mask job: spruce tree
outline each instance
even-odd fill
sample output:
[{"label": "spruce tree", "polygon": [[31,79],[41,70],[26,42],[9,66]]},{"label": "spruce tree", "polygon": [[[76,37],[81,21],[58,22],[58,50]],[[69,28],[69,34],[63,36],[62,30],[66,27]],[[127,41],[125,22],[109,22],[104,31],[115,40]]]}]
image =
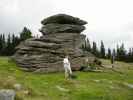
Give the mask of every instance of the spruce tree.
[{"label": "spruce tree", "polygon": [[11,55],[12,53],[12,45],[11,36],[12,35],[8,34],[6,46],[5,51],[5,55]]},{"label": "spruce tree", "polygon": [[107,58],[110,59],[111,59],[111,50],[112,49],[108,48]]},{"label": "spruce tree", "polygon": [[12,38],[12,54],[16,53],[15,52],[15,48],[20,42],[20,41],[19,37],[18,37],[13,34],[11,40]]},{"label": "spruce tree", "polygon": [[112,55],[116,58],[116,51],[117,50],[113,49]]},{"label": "spruce tree", "polygon": [[2,53],[2,47],[3,49],[2,40],[2,34],[0,34],[0,56]]},{"label": "spruce tree", "polygon": [[0,55],[5,55],[5,47],[6,45],[5,36],[6,35],[2,34],[0,36]]},{"label": "spruce tree", "polygon": [[83,42],[80,48],[83,50],[83,53],[86,49],[86,40],[83,40]]},{"label": "spruce tree", "polygon": [[133,49],[132,47],[131,59],[132,63],[133,61]]},{"label": "spruce tree", "polygon": [[132,62],[132,48],[129,48],[128,55],[127,53],[126,60],[128,62]]},{"label": "spruce tree", "polygon": [[91,45],[89,39],[87,37],[86,42],[86,50],[90,52],[91,50]]},{"label": "spruce tree", "polygon": [[126,51],[124,47],[124,46],[123,42],[119,48],[119,45],[117,45],[117,60],[121,61],[125,61],[126,59]]},{"label": "spruce tree", "polygon": [[26,27],[25,26],[20,34],[20,40],[23,41],[27,39],[32,37],[32,32]]},{"label": "spruce tree", "polygon": [[5,35],[4,33],[2,36],[2,42],[3,40],[2,44],[3,46],[2,50],[2,54],[5,55],[6,42]]},{"label": "spruce tree", "polygon": [[15,35],[13,34],[11,38],[11,46],[12,50],[11,54],[13,54],[15,51],[16,43],[15,39]]},{"label": "spruce tree", "polygon": [[99,57],[99,51],[98,51],[96,42],[93,42],[92,51],[92,52],[95,56]]},{"label": "spruce tree", "polygon": [[117,45],[116,56],[116,60],[119,60],[120,58],[120,49],[118,43]]},{"label": "spruce tree", "polygon": [[122,42],[122,46],[121,44],[119,51],[120,49],[119,54],[119,60],[121,61],[125,61],[126,57],[126,51],[124,47],[124,44]]},{"label": "spruce tree", "polygon": [[100,53],[100,57],[103,58],[105,58],[105,49],[103,41],[101,41]]}]

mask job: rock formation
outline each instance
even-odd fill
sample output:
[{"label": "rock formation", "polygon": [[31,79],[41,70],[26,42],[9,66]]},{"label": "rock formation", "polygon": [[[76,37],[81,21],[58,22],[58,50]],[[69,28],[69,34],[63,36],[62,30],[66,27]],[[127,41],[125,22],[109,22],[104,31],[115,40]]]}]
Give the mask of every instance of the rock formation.
[{"label": "rock formation", "polygon": [[42,31],[43,36],[40,38],[32,38],[20,43],[20,45],[16,47],[16,52],[14,56],[13,57],[14,59],[17,63],[22,68],[29,71],[43,72],[47,73],[48,72],[54,72],[63,71],[63,64],[62,62],[65,55],[69,55],[71,63],[72,69],[75,70],[79,70],[81,65],[83,64],[84,59],[84,55],[81,49],[80,48],[82,43],[85,38],[85,36],[80,34],[85,28],[86,27],[82,26],[88,23],[78,18],[73,17],[65,14],[58,14],[53,16],[52,16],[45,19],[41,22],[43,26],[42,27],[40,30],[41,33]]}]

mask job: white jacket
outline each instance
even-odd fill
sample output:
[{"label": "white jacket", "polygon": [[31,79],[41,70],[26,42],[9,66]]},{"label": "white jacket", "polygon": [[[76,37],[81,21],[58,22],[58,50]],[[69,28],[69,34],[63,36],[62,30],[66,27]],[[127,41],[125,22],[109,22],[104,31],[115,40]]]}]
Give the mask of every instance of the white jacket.
[{"label": "white jacket", "polygon": [[71,71],[70,63],[68,59],[69,58],[64,58],[63,62],[64,64],[65,71],[68,71],[68,69],[71,75],[72,73],[72,69]]},{"label": "white jacket", "polygon": [[68,59],[69,58],[64,58],[63,63],[66,64],[70,63]]}]

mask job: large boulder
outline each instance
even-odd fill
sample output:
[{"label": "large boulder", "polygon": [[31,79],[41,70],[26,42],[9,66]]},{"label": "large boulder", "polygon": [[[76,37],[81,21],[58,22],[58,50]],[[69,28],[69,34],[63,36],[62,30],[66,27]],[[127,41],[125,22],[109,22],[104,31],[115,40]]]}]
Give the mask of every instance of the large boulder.
[{"label": "large boulder", "polygon": [[[67,55],[69,55],[69,60],[70,58],[72,70],[80,70],[80,68],[83,63],[86,56],[85,56],[83,51],[80,48],[84,41],[86,35],[80,34],[85,28],[83,25],[87,23],[86,22],[77,18],[67,15],[61,14],[50,17],[49,17],[42,21],[43,25],[41,29],[41,31],[43,35],[41,38],[34,38],[28,39],[20,43],[16,48],[16,52],[13,57],[13,58],[21,68],[28,71],[43,72],[47,73],[50,72],[56,72],[63,71],[63,58]],[[90,52],[89,56],[93,56]]]},{"label": "large boulder", "polygon": [[[46,36],[39,39],[34,38],[28,39],[26,41],[19,43],[21,44],[17,46],[16,49],[17,50],[14,56],[13,57],[17,63],[18,64],[24,69],[28,70],[29,71],[34,71],[39,70],[40,72],[40,69],[44,71],[45,72],[52,72],[63,71],[63,65],[62,61],[66,54],[70,56],[71,63],[72,61],[73,70],[79,70],[80,68],[81,63],[78,57],[79,57],[83,56],[82,52],[83,51],[79,49],[81,43],[85,36],[75,33],[68,33],[70,34],[64,33],[56,33],[54,34],[46,35]],[[72,39],[76,38],[75,39],[75,40]],[[74,66],[75,64],[76,66],[76,67]]]}]

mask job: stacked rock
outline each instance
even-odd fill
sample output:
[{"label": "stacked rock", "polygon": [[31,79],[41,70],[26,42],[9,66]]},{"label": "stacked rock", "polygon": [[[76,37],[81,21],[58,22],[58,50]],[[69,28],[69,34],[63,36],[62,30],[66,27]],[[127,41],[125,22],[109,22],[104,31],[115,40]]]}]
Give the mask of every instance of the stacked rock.
[{"label": "stacked rock", "polygon": [[44,26],[42,27],[40,31],[45,35],[45,34],[56,33],[65,33],[63,32],[68,33],[81,33],[85,28],[83,25],[87,24],[87,22],[79,19],[80,18],[76,18],[68,15],[63,14],[60,14],[56,15],[49,17],[45,19],[41,22]]},{"label": "stacked rock", "polygon": [[64,14],[59,14],[47,18],[45,19],[41,22],[43,25],[40,31],[44,35],[40,38],[32,38],[20,43],[20,45],[16,47],[16,51],[17,50],[14,56],[13,57],[19,66],[24,69],[29,71],[44,72],[56,72],[63,71],[63,62],[62,64],[63,59],[67,54],[70,58],[72,69],[73,70],[79,70],[81,65],[82,65],[84,59],[82,50],[80,48],[82,43],[85,38],[85,36],[80,34],[85,28],[86,27],[82,26],[88,23],[84,21],[74,17]]}]

